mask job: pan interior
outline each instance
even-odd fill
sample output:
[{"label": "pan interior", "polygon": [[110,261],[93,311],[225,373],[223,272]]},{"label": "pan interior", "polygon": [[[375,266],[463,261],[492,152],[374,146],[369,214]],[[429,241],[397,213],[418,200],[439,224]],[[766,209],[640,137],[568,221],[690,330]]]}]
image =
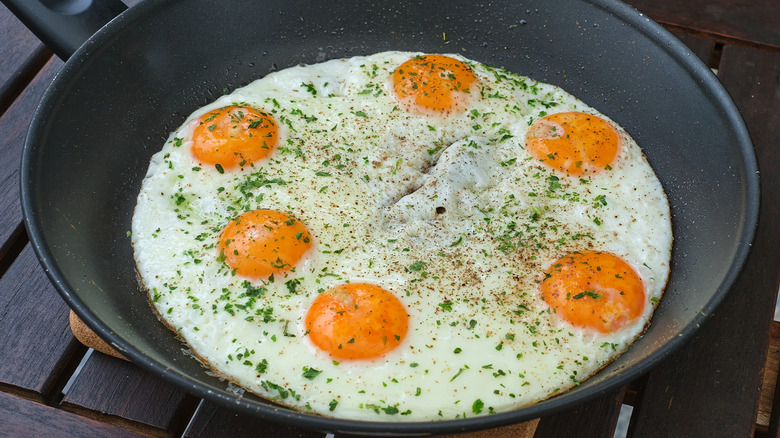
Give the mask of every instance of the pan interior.
[{"label": "pan interior", "polygon": [[[149,1],[130,9],[95,36],[71,58],[44,99],[32,126],[22,162],[22,191],[25,221],[37,254],[64,298],[90,326],[146,369],[169,379],[194,393],[250,413],[321,430],[408,433],[458,431],[495,426],[531,418],[563,408],[637,376],[678,346],[717,305],[736,275],[746,255],[756,221],[758,189],[755,160],[743,122],[715,77],[667,32],[624,5],[611,1],[500,1],[480,6],[464,1],[449,2],[444,12],[438,3],[370,2],[357,7],[326,2],[305,3],[276,0],[265,2],[237,1],[228,8],[204,0],[188,2]],[[618,122],[638,141],[661,180],[671,204],[675,242],[671,275],[665,295],[646,334],[623,356],[575,390],[528,408],[488,417],[429,424],[360,423],[326,419],[275,408],[270,403],[248,395],[237,402],[225,383],[207,373],[156,318],[137,282],[128,234],[136,196],[150,158],[188,114],[223,93],[284,67],[388,50],[458,54],[560,86]]]}]

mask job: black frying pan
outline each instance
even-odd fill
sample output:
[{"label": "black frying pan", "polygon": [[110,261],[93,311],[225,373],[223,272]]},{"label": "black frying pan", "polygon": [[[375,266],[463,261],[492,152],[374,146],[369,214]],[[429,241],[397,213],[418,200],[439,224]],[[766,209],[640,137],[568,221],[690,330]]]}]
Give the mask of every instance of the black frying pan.
[{"label": "black frying pan", "polygon": [[[746,128],[732,102],[710,71],[673,36],[631,8],[614,0],[496,0],[483,4],[461,1],[419,3],[378,0],[371,2],[307,2],[286,0],[217,2],[209,0],[148,1],[126,11],[93,36],[72,56],[47,92],[32,122],[22,160],[21,181],[25,223],[40,261],[66,301],[86,323],[136,364],[196,395],[246,413],[319,430],[397,434],[449,432],[487,428],[525,420],[566,408],[635,379],[688,339],[726,294],[746,257],[757,219],[759,193],[756,161]],[[675,238],[672,271],[667,290],[647,333],[624,355],[578,388],[527,408],[486,417],[443,422],[394,424],[335,420],[294,412],[249,395],[239,399],[184,352],[172,333],[157,321],[136,281],[128,232],[133,206],[150,157],[190,112],[220,95],[275,70],[297,64],[388,50],[454,52],[564,87],[624,126],[643,148],[669,195]],[[35,1],[20,0],[10,7],[18,11]],[[67,57],[69,42],[52,46]],[[74,6],[90,2],[64,2]]]}]

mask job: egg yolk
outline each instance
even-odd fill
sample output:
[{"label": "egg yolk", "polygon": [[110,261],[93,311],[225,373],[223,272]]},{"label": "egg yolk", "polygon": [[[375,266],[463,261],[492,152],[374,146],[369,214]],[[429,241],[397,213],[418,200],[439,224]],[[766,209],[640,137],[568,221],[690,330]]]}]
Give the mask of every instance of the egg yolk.
[{"label": "egg yolk", "polygon": [[617,155],[621,143],[620,136],[612,124],[601,118],[590,114],[575,112],[565,112],[545,116],[534,123],[526,134],[526,147],[530,154],[550,167],[570,175],[593,174],[610,168]]},{"label": "egg yolk", "polygon": [[320,294],[313,302],[306,315],[305,324],[308,335],[314,345],[334,358],[348,360],[372,359],[380,357],[397,347],[404,340],[408,327],[408,315],[402,303],[390,292],[376,285],[365,283],[347,283],[330,289]]},{"label": "egg yolk", "polygon": [[253,210],[242,214],[230,222],[223,230],[218,247],[221,259],[239,275],[255,278],[267,277],[274,273],[284,272],[293,268],[311,246],[311,235],[303,223],[295,218],[284,213],[272,210]]},{"label": "egg yolk", "polygon": [[552,307],[561,318],[577,327],[593,330],[602,333],[614,332],[630,324],[643,313],[646,300],[643,282],[633,268],[621,258],[609,253],[597,251],[571,252],[555,262],[547,271],[545,277],[541,284],[541,293],[545,302]]},{"label": "egg yolk", "polygon": [[417,56],[403,63],[393,72],[392,82],[396,97],[410,110],[420,109],[440,113],[447,113],[465,109],[471,87],[477,83],[477,78],[470,67],[462,61],[447,56],[434,54]]},{"label": "egg yolk", "polygon": [[225,169],[241,167],[266,157],[276,145],[278,136],[276,120],[270,115],[254,108],[234,105],[217,109],[204,114],[198,119],[198,124],[194,130],[193,137],[192,151],[196,159],[204,164],[218,165]]}]

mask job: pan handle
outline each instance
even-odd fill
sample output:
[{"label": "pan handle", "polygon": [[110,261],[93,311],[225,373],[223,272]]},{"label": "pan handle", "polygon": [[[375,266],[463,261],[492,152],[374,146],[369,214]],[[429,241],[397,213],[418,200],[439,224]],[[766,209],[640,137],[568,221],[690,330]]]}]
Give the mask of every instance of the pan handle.
[{"label": "pan handle", "polygon": [[13,13],[47,46],[61,59],[66,60],[90,37],[105,24],[125,10],[127,6],[119,0],[0,0]]}]

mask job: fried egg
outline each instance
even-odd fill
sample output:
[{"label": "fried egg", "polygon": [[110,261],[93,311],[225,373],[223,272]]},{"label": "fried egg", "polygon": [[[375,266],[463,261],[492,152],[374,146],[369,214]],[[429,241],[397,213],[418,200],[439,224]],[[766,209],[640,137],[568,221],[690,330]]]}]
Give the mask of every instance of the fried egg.
[{"label": "fried egg", "polygon": [[610,362],[642,334],[661,296],[668,276],[672,241],[669,206],[661,185],[636,142],[613,121],[560,88],[455,55],[387,52],[289,68],[266,76],[194,112],[152,158],[138,198],[132,224],[132,243],[140,280],[161,320],[174,330],[204,364],[241,388],[293,409],[339,418],[380,421],[422,421],[466,418],[511,410],[549,398],[577,385]]}]

